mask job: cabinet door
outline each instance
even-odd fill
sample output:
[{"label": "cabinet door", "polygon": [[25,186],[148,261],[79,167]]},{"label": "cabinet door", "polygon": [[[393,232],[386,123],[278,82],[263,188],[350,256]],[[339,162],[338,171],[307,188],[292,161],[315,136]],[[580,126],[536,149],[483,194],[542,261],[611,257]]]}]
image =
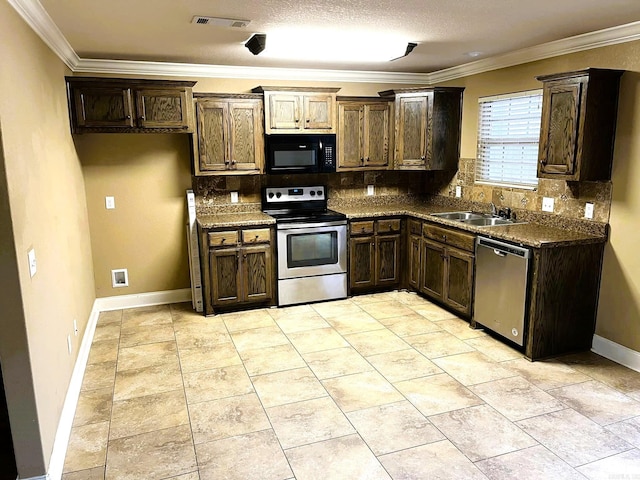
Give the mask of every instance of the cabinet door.
[{"label": "cabinet door", "polygon": [[99,127],[103,128],[116,127],[134,127],[134,122],[132,105],[132,94],[129,88],[98,87],[74,88],[74,99],[77,124],[80,127]]},{"label": "cabinet door", "polygon": [[263,113],[262,110],[262,105],[260,101],[243,101],[241,102],[230,102],[228,107],[229,121],[229,152],[230,168],[237,170],[261,170],[264,162],[264,142],[262,122]]},{"label": "cabinet door", "polygon": [[539,148],[539,157],[538,172],[546,174],[574,175],[578,152],[578,137],[580,125],[580,102],[583,84],[579,81],[570,82],[545,85],[543,97],[541,136]]},{"label": "cabinet door", "polygon": [[190,128],[190,123],[188,114],[190,109],[188,104],[189,100],[186,89],[142,89],[136,91],[136,100],[138,119],[138,126],[146,128],[155,128],[162,129],[169,128],[182,129],[186,130]]},{"label": "cabinet door", "polygon": [[422,239],[422,278],[421,291],[425,294],[435,299],[442,301],[444,300],[445,257],[445,248],[442,244],[425,239]]},{"label": "cabinet door", "polygon": [[340,104],[339,107],[338,123],[339,127],[338,140],[338,168],[356,168],[364,165],[363,142],[363,107],[358,104]]},{"label": "cabinet door", "polygon": [[301,97],[298,95],[276,94],[268,94],[269,108],[269,128],[272,130],[295,130],[301,128],[301,120],[302,112]]},{"label": "cabinet door", "polygon": [[426,164],[426,141],[428,118],[428,101],[426,96],[419,97],[402,97],[399,99],[396,146],[396,167],[424,167]]},{"label": "cabinet door", "polygon": [[445,289],[445,301],[448,305],[466,315],[470,315],[472,302],[473,268],[474,256],[464,251],[449,247],[446,254],[447,258],[447,267]]},{"label": "cabinet door", "polygon": [[273,281],[272,274],[271,247],[268,245],[246,247],[241,250],[242,258],[242,267],[243,291],[242,300],[248,302],[262,302],[272,299],[272,293]]},{"label": "cabinet door", "polygon": [[240,250],[236,248],[230,249],[211,249],[209,255],[209,263],[211,286],[211,302],[213,306],[222,306],[239,302],[241,298],[240,291],[241,284],[240,269]]},{"label": "cabinet door", "polygon": [[374,267],[375,258],[374,254],[375,240],[373,236],[368,236],[364,237],[350,237],[350,268],[349,272],[351,288],[358,288],[373,287],[375,282]]},{"label": "cabinet door", "polygon": [[229,109],[229,104],[223,101],[205,100],[197,100],[197,129],[198,143],[199,165],[201,171],[215,171],[226,170],[229,165],[229,154],[228,150],[229,140],[229,127],[228,123]]},{"label": "cabinet door", "polygon": [[408,262],[408,285],[415,290],[419,290],[420,286],[421,260],[421,235],[409,235],[407,260]]},{"label": "cabinet door", "polygon": [[376,286],[388,286],[399,284],[399,257],[400,235],[381,235],[376,238],[376,256],[375,260],[376,270],[376,275],[375,282]]},{"label": "cabinet door", "polygon": [[335,100],[331,95],[319,94],[306,94],[303,96],[304,106],[304,123],[303,128],[306,130],[325,130],[330,131],[334,129],[334,109]]},{"label": "cabinet door", "polygon": [[375,167],[382,167],[388,165],[389,132],[389,122],[390,108],[389,104],[373,104],[364,106],[364,139],[365,165]]}]

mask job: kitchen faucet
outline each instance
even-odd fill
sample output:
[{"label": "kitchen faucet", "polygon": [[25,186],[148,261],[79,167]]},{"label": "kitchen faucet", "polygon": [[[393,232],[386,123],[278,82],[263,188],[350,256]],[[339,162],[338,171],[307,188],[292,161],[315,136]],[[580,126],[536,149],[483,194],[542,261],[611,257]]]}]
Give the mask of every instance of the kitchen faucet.
[{"label": "kitchen faucet", "polygon": [[493,217],[497,216],[497,210],[496,205],[492,202],[490,202],[491,214]]}]

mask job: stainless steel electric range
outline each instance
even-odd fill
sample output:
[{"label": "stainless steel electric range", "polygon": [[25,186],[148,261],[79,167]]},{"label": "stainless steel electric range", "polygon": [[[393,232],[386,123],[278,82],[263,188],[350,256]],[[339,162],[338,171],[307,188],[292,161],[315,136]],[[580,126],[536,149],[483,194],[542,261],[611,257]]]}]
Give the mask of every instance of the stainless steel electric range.
[{"label": "stainless steel electric range", "polygon": [[263,190],[262,210],[276,219],[278,288],[278,305],[280,306],[342,298],[347,297],[347,221],[345,215],[328,209],[326,186],[309,186],[305,187],[268,187]]}]

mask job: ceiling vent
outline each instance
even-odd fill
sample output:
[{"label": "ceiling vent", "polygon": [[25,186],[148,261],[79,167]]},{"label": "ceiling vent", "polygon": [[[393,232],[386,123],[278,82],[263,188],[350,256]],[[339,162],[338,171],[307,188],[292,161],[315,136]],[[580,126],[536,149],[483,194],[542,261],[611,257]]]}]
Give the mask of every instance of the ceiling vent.
[{"label": "ceiling vent", "polygon": [[196,24],[217,26],[220,27],[232,27],[239,28],[246,27],[250,22],[250,20],[246,20],[232,19],[212,17],[202,16],[193,16],[191,23]]}]

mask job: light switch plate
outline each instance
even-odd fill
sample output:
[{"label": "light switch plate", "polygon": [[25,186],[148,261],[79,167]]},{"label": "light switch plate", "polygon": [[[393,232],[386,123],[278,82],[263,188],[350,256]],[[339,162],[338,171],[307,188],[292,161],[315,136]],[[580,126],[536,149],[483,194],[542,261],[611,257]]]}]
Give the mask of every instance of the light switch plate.
[{"label": "light switch plate", "polygon": [[37,269],[35,251],[32,247],[28,252],[28,260],[30,277],[32,278],[36,273]]},{"label": "light switch plate", "polygon": [[105,199],[105,203],[106,209],[115,209],[115,198],[112,196],[106,196]]},{"label": "light switch plate", "polygon": [[375,195],[375,186],[373,185],[367,185],[367,194],[368,196],[372,196]]},{"label": "light switch plate", "polygon": [[585,210],[584,217],[587,219],[593,219],[594,211],[594,204],[589,202],[588,201],[585,205]]},{"label": "light switch plate", "polygon": [[460,198],[461,196],[461,185],[460,187],[459,185],[455,187],[455,197]]},{"label": "light switch plate", "polygon": [[542,204],[542,211],[549,212],[553,212],[554,210],[554,198],[550,197],[543,197]]},{"label": "light switch plate", "polygon": [[237,191],[231,191],[230,194],[231,203],[238,203],[239,199],[239,195]]}]

